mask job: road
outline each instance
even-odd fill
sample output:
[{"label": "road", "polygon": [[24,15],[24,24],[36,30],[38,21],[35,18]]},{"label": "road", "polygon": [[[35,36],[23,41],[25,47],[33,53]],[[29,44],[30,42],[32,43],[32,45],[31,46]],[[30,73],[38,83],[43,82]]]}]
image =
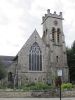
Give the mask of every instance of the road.
[{"label": "road", "polygon": [[[60,100],[59,98],[0,98],[0,100]],[[75,98],[62,98],[61,100],[75,100]]]}]

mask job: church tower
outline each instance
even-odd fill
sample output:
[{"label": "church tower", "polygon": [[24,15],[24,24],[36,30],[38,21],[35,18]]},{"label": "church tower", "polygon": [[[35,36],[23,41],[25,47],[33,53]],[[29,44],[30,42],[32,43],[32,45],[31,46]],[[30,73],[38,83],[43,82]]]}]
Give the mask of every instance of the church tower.
[{"label": "church tower", "polygon": [[[11,74],[12,74],[14,78],[14,82],[13,83],[16,84],[21,85],[27,83],[45,82],[45,83],[47,82],[51,84],[53,84],[54,83],[56,78],[60,75],[63,82],[67,82],[68,80],[68,68],[67,64],[66,49],[64,36],[63,31],[63,27],[62,22],[63,20],[62,13],[61,11],[59,15],[55,12],[52,14],[48,8],[46,15],[41,19],[43,19],[42,23],[43,27],[43,35],[42,40],[40,37],[37,31],[35,30],[27,41],[18,53],[16,57],[14,59],[15,61],[11,64],[10,69],[8,66],[8,77],[10,73]],[[10,79],[9,82],[10,83]],[[12,84],[12,80],[11,82]]]},{"label": "church tower", "polygon": [[42,17],[43,32],[43,36],[42,38],[46,46],[47,48],[48,46],[49,51],[48,49],[49,54],[48,61],[49,59],[48,72],[52,73],[52,75],[53,79],[56,75],[57,77],[59,73],[63,75],[60,76],[62,76],[62,80],[63,82],[67,82],[68,80],[68,70],[67,61],[66,52],[65,41],[63,31],[62,20],[63,22],[62,12],[60,12],[59,16],[55,11],[52,15],[52,13],[50,13],[50,9],[48,9],[47,11],[47,15],[46,13],[45,16]]}]

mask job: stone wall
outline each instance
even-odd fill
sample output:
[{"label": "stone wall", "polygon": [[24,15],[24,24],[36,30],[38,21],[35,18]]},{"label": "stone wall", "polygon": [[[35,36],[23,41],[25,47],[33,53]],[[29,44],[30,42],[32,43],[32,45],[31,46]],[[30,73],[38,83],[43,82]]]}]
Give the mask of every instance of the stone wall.
[{"label": "stone wall", "polygon": [[0,91],[0,98],[15,98],[13,97],[18,98],[32,97],[31,96],[31,92],[26,92],[14,91],[7,91],[9,92],[5,91]]},{"label": "stone wall", "polygon": [[[55,97],[59,97],[59,90],[58,92],[52,91],[54,90],[48,91],[31,91],[27,92],[23,91],[6,91],[0,90],[0,98],[15,98],[13,97],[18,98],[25,98],[29,97],[27,98],[31,97],[30,98],[34,97],[41,98],[39,97],[44,98],[48,98]],[[65,97],[75,97],[75,90],[73,91],[62,91],[62,98]]]},{"label": "stone wall", "polygon": [[63,97],[75,97],[75,90],[71,91],[63,91],[62,94]]}]

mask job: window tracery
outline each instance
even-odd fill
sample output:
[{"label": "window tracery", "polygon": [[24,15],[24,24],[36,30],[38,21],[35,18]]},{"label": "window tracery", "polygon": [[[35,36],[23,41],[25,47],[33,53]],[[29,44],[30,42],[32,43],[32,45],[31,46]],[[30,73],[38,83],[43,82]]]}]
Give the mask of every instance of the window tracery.
[{"label": "window tracery", "polygon": [[38,44],[37,43],[36,41],[31,47],[30,51],[29,52],[29,70],[34,71],[42,71],[42,53]]}]

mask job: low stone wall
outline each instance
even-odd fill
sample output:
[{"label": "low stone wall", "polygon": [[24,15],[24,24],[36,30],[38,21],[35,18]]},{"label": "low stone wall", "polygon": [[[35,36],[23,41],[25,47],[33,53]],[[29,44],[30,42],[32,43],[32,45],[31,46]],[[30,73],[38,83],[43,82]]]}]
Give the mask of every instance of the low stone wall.
[{"label": "low stone wall", "polygon": [[[13,97],[18,98],[28,98],[26,97],[30,98],[33,97],[44,98],[57,97],[59,97],[59,91],[55,92],[56,91],[31,91],[27,92],[23,91],[4,91],[0,90],[0,98],[15,98]],[[62,92],[62,97],[75,97],[75,91],[62,91],[61,94]]]},{"label": "low stone wall", "polygon": [[15,98],[13,97],[18,98],[32,97],[31,96],[31,92],[21,92],[17,91],[19,92],[11,91],[12,92],[8,91],[9,92],[3,91],[4,92],[0,91],[0,98]]},{"label": "low stone wall", "polygon": [[75,90],[71,90],[73,91],[63,91],[62,94],[63,97],[75,97]]}]

